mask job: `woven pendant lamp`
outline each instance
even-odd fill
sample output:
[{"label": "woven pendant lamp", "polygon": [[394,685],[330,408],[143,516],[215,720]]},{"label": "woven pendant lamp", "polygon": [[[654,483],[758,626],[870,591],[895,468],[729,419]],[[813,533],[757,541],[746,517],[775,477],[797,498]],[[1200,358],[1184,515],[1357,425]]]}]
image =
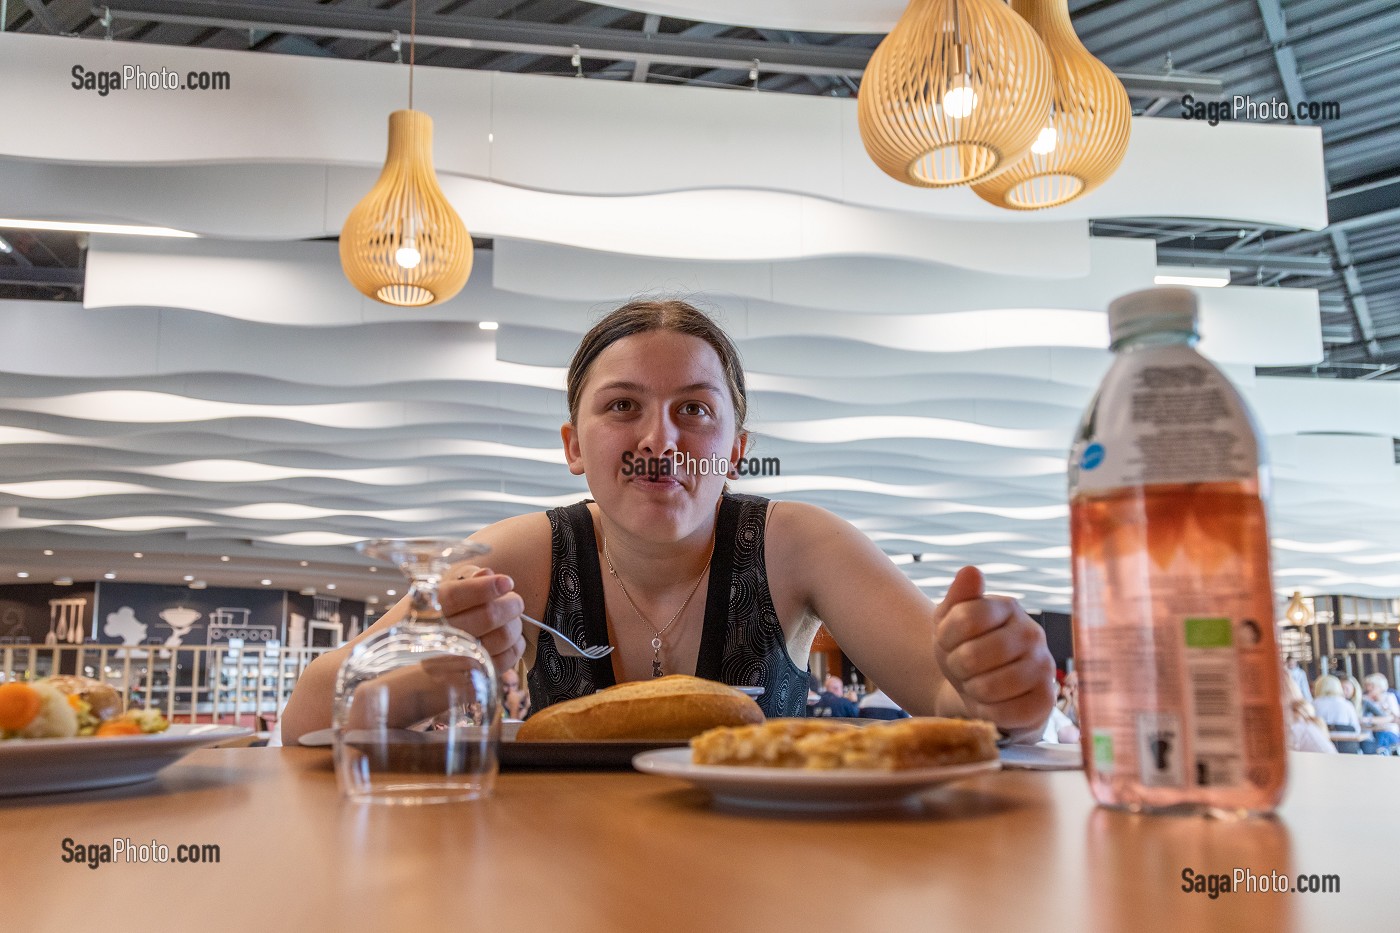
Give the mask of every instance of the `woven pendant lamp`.
[{"label": "woven pendant lamp", "polygon": [[1127,92],[1118,77],[1083,46],[1073,29],[1066,0],[1012,0],[1012,8],[1029,22],[1049,49],[1055,73],[1053,115],[1029,154],[1010,169],[972,188],[983,199],[1002,208],[1032,210],[1061,205],[1095,189],[1116,171],[1126,152],[1130,134],[1131,107]]},{"label": "woven pendant lamp", "polygon": [[1012,166],[1030,149],[1049,115],[1053,74],[1049,53],[1027,22],[998,0],[912,0],[893,29],[879,45],[866,68],[858,98],[858,121],[865,148],[876,165],[899,181],[922,187],[941,187],[976,183]]},{"label": "woven pendant lamp", "polygon": [[[349,281],[363,294],[390,305],[414,307],[437,304],[452,298],[465,286],[473,263],[473,246],[469,232],[440,189],[432,164],[432,119],[412,108],[414,43],[411,38],[409,109],[390,114],[388,151],[381,175],[369,193],[352,209],[342,229],[339,244],[342,267]],[[411,35],[416,34],[416,1],[412,9]]]}]

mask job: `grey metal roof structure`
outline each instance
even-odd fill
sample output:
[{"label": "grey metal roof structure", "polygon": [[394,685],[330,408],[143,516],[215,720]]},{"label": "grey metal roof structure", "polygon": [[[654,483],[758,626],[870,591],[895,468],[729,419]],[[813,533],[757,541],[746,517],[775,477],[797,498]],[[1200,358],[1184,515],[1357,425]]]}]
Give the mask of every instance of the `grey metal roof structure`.
[{"label": "grey metal roof structure", "polygon": [[[1180,120],[1183,94],[1207,100],[1245,96],[1255,101],[1336,102],[1341,113],[1321,122],[1329,184],[1329,227],[1322,231],[1293,231],[1212,221],[1148,218],[1097,224],[1096,235],[1153,237],[1166,257],[1231,268],[1236,281],[1320,289],[1326,359],[1310,371],[1323,378],[1400,378],[1400,103],[1392,89],[1400,64],[1400,2],[1385,0],[1340,3],[1330,0],[1071,0],[1074,27],[1087,47],[1123,77],[1138,114]],[[861,70],[881,36],[815,34],[680,20],[572,0],[424,0],[418,14],[420,64],[680,84],[754,86],[765,92],[850,96],[858,91]],[[276,53],[392,61],[404,52],[407,0],[259,0],[231,3],[202,0],[117,0],[103,7],[84,0],[7,0],[4,29],[171,45],[245,49]],[[73,250],[60,235],[15,234],[14,252],[0,255],[0,295],[71,297],[81,278],[61,269],[74,266]],[[1163,178],[1164,186],[1190,180]]]}]

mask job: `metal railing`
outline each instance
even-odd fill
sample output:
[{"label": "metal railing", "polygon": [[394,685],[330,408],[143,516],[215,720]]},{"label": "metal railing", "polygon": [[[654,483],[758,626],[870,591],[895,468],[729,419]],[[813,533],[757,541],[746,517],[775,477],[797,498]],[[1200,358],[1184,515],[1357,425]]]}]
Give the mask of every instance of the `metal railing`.
[{"label": "metal railing", "polygon": [[102,681],[120,692],[127,706],[158,709],[172,722],[214,722],[262,727],[264,717],[278,717],[300,675],[313,658],[332,649],[327,647],[303,648],[263,646],[232,648],[226,645],[198,646],[4,645],[0,647],[0,682],[35,679],[56,674],[78,674]]}]

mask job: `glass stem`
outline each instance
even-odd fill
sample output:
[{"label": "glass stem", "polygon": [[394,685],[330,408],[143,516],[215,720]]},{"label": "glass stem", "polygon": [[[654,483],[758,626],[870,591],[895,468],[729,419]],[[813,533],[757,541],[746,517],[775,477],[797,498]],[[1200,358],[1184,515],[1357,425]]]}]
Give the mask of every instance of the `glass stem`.
[{"label": "glass stem", "polygon": [[436,624],[441,622],[443,615],[438,595],[440,580],[440,575],[432,575],[414,576],[408,593],[410,609],[407,624]]}]

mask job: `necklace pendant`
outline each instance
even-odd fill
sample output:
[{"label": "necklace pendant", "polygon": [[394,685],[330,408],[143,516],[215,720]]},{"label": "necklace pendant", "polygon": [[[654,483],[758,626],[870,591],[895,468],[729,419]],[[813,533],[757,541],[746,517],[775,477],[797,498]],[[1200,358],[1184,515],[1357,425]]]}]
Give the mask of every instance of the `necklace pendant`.
[{"label": "necklace pendant", "polygon": [[659,657],[653,658],[652,673],[653,678],[660,678],[662,675],[662,669]]}]

